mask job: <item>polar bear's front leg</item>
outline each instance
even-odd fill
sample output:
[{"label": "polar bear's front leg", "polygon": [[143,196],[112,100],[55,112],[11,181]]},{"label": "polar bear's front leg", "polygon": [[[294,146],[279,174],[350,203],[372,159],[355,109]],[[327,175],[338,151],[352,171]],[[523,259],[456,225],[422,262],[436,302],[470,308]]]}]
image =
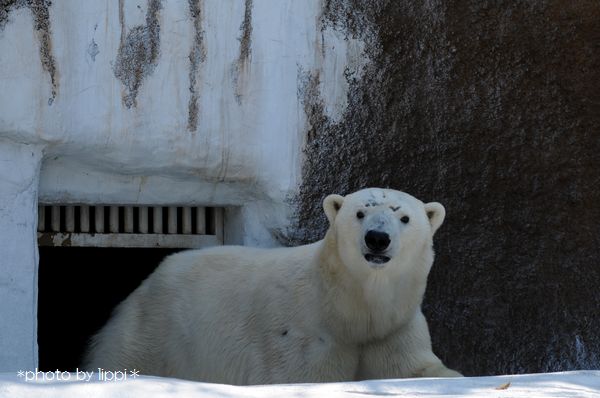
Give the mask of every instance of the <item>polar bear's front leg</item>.
[{"label": "polar bear's front leg", "polygon": [[460,373],[446,367],[438,357],[432,351],[430,336],[426,320],[422,313],[419,309],[412,320],[395,333],[384,339],[364,346],[361,356],[357,376],[357,380],[372,379],[426,377],[461,377]]}]

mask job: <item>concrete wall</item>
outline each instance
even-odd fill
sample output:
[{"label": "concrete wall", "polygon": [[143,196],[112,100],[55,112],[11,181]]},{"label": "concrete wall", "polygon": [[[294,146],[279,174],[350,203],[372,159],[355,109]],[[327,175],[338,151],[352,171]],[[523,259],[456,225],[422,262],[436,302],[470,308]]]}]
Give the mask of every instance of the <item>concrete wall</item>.
[{"label": "concrete wall", "polygon": [[[305,75],[317,74],[325,77],[318,91],[327,100],[327,113],[336,118],[346,106],[347,74],[360,78],[360,66],[364,64],[360,43],[329,27],[320,26],[320,2],[268,1],[230,1],[195,2],[127,1],[63,1],[51,3],[42,1],[15,1],[4,7],[0,44],[0,85],[0,132],[11,140],[44,146],[41,197],[48,200],[88,200],[99,195],[132,202],[150,200],[192,202],[241,206],[254,201],[278,207],[297,184],[306,119],[298,92],[304,89]],[[284,212],[260,223],[266,229],[279,228],[286,218]],[[162,177],[186,184],[170,186]],[[135,192],[121,192],[132,186]],[[246,235],[251,242],[254,232]]]},{"label": "concrete wall", "polygon": [[0,371],[20,369],[27,369],[37,362],[38,355],[36,334],[37,316],[37,274],[38,256],[36,228],[38,220],[33,216],[37,210],[37,198],[41,153],[41,148],[33,145],[17,144],[0,140],[0,229],[2,233],[0,244]]}]

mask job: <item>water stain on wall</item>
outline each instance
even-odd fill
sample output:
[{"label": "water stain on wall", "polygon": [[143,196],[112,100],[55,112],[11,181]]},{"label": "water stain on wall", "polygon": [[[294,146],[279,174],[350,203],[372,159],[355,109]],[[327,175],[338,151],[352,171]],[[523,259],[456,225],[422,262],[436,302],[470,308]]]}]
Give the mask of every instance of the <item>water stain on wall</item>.
[{"label": "water stain on wall", "polygon": [[238,58],[233,68],[233,79],[235,90],[235,97],[238,105],[241,105],[242,98],[248,70],[248,64],[250,60],[251,52],[252,22],[252,16],[253,0],[245,0],[244,17],[240,27],[241,35],[239,39],[240,43],[239,54]]},{"label": "water stain on wall", "polygon": [[[89,55],[92,62],[96,62],[95,61],[96,56],[100,53],[98,44],[96,43],[94,38],[92,38],[92,39],[88,46],[87,50],[87,54]],[[99,24],[95,24],[94,29],[94,35],[97,30]]]},{"label": "water stain on wall", "polygon": [[98,48],[100,47],[98,45],[93,38],[92,39],[92,40],[88,46],[88,48],[87,52],[93,62],[95,62],[95,58],[99,53],[100,52]]},{"label": "water stain on wall", "polygon": [[124,0],[119,0],[119,20],[121,27],[120,45],[114,67],[114,73],[124,86],[126,91],[123,95],[123,103],[127,108],[136,107],[137,103],[136,99],[143,80],[154,71],[158,60],[160,40],[160,33],[159,12],[162,7],[161,0],[148,0],[145,22],[145,25],[138,25],[126,32],[124,9]]},{"label": "water stain on wall", "polygon": [[430,276],[424,306],[430,324],[434,347],[447,364],[469,375],[543,372],[600,367],[598,333],[600,322],[595,309],[600,308],[598,252],[600,245],[600,156],[600,64],[599,37],[600,3],[593,1],[567,3],[547,0],[525,2],[431,1],[328,0],[324,6],[325,19],[366,43],[365,51],[370,60],[360,81],[349,82],[348,106],[340,122],[333,124],[320,116],[318,97],[310,89],[300,92],[309,123],[304,151],[303,181],[298,194],[296,225],[287,237],[290,245],[320,239],[328,225],[320,206],[327,193],[345,194],[370,185],[402,189],[424,200],[441,201],[447,208],[447,219],[435,238],[437,257]]},{"label": "water stain on wall", "polygon": [[240,28],[242,35],[239,40],[240,40],[240,47],[239,62],[243,62],[249,58],[251,51],[251,45],[252,23],[252,14],[253,0],[245,0],[244,18]]},{"label": "water stain on wall", "polygon": [[202,0],[188,0],[189,9],[194,28],[194,35],[192,48],[189,55],[190,65],[189,74],[190,86],[189,84],[190,98],[188,108],[188,120],[187,127],[190,132],[196,131],[198,120],[198,99],[199,91],[198,87],[197,74],[200,64],[204,62],[206,58],[206,49],[204,41],[204,32],[202,29]]},{"label": "water stain on wall", "polygon": [[33,15],[34,27],[39,43],[39,50],[41,63],[43,68],[49,75],[52,87],[51,96],[48,100],[48,105],[52,105],[58,93],[58,73],[55,60],[52,51],[52,46],[51,27],[49,15],[49,9],[52,4],[51,0],[3,0],[0,4],[0,31],[4,28],[9,19],[10,11],[23,7],[29,8]]}]

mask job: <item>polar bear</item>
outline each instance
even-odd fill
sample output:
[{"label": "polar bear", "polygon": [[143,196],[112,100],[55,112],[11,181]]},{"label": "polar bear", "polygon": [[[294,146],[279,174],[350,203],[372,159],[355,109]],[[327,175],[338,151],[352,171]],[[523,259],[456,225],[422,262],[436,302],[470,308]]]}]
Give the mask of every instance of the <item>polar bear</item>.
[{"label": "polar bear", "polygon": [[440,203],[424,203],[408,194],[390,189],[369,188],[346,196],[330,195],[324,200],[323,207],[330,225],[324,239],[312,244],[290,248],[264,249],[230,246],[181,252],[170,256],[117,308],[108,323],[92,340],[85,367],[90,370],[110,370],[137,369],[140,373],[219,383],[244,385],[254,384],[345,381],[380,378],[429,377],[461,376],[458,372],[448,369],[433,352],[426,320],[420,308],[433,258],[432,237],[444,220],[445,210]]}]

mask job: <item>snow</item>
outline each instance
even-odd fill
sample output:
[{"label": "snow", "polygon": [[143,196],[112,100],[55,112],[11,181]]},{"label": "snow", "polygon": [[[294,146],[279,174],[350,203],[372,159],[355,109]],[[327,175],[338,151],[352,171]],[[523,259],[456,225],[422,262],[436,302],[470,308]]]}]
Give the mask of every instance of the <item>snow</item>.
[{"label": "snow", "polygon": [[[157,377],[128,375],[125,380],[115,381],[98,381],[99,374],[87,375],[80,374],[80,378],[91,376],[91,381],[77,381],[76,373],[38,373],[37,380],[25,381],[25,375],[19,377],[17,373],[0,373],[0,397],[20,398],[43,397],[59,397],[64,398],[85,396],[86,398],[103,397],[163,397],[184,396],[189,398],[200,397],[344,397],[379,396],[424,397],[509,397],[513,398],[552,397],[600,397],[600,371],[574,371],[555,373],[461,378],[451,379],[403,379],[337,383],[252,386],[245,387],[204,383]],[[71,381],[43,381],[45,377],[56,378],[57,376]],[[31,372],[26,378],[35,379],[35,373]]]}]

